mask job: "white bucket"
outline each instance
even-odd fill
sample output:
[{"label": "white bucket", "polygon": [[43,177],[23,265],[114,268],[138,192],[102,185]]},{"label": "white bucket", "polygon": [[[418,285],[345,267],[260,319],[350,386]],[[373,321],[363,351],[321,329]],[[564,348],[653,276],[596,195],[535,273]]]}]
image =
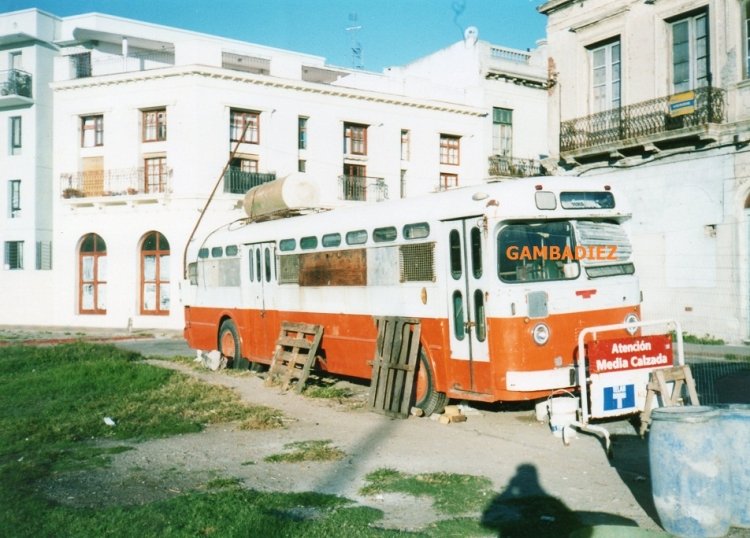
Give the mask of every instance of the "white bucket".
[{"label": "white bucket", "polygon": [[576,397],[554,397],[549,399],[549,404],[550,426],[553,434],[557,437],[562,437],[562,432],[564,427],[576,421],[577,416],[577,412],[579,408],[580,398]]},{"label": "white bucket", "polygon": [[536,420],[539,422],[546,422],[549,417],[549,400],[547,399],[537,403],[535,406],[535,410]]}]

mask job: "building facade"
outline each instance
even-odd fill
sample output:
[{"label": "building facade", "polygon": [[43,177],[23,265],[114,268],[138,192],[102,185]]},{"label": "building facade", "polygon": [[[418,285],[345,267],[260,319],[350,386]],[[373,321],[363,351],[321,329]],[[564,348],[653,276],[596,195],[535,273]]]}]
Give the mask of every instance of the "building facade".
[{"label": "building facade", "polygon": [[700,336],[709,335],[733,342],[750,338],[750,293],[748,264],[750,187],[750,56],[748,37],[750,2],[737,0],[644,0],[616,2],[601,0],[549,0],[538,9],[548,17],[550,146],[554,155],[564,162],[567,173],[582,176],[602,175],[629,195],[635,217],[632,224],[633,245],[644,296],[644,317],[679,319],[687,332]]},{"label": "building facade", "polygon": [[[19,290],[28,287],[30,296],[43,298],[51,279],[52,253],[52,154],[49,149],[52,143],[52,95],[49,86],[52,79],[53,62],[58,50],[54,44],[57,18],[31,9],[14,16],[0,15],[0,174],[0,243],[3,249],[2,287],[10,292],[2,298],[4,305],[23,304],[23,295]],[[17,313],[19,322],[33,323],[33,316]],[[44,288],[37,296],[36,289]]]},{"label": "building facade", "polygon": [[[98,14],[57,18],[32,10],[5,15],[8,20],[32,14],[50,19],[49,63],[37,69],[47,76],[44,102],[52,135],[41,147],[50,163],[45,188],[53,266],[31,291],[21,276],[11,294],[22,314],[9,310],[0,314],[0,323],[146,328],[182,328],[183,318],[178,293],[184,274],[186,248],[216,226],[244,216],[241,203],[247,188],[278,178],[302,176],[317,184],[322,206],[370,202],[425,193],[509,175],[529,175],[538,171],[538,159],[547,155],[546,145],[525,143],[526,132],[513,124],[532,110],[537,115],[546,102],[544,63],[530,53],[501,49],[518,57],[495,59],[491,75],[453,82],[428,92],[411,92],[425,77],[415,73],[367,73],[328,66],[323,58]],[[526,167],[490,171],[494,148],[491,136],[504,128],[507,162],[521,154]],[[455,46],[478,58],[491,54],[489,45],[469,38]],[[505,71],[522,70],[533,84],[518,84],[499,77]],[[8,268],[1,273],[0,289],[21,273]],[[196,223],[210,197],[210,203],[196,231]]]}]

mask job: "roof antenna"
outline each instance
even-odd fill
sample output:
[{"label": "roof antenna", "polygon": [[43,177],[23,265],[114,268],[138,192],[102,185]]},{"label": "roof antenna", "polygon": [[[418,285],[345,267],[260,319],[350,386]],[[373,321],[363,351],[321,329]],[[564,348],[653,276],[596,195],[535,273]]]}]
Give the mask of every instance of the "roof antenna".
[{"label": "roof antenna", "polygon": [[362,26],[357,24],[358,17],[356,13],[350,13],[348,18],[350,24],[345,30],[350,33],[350,48],[352,56],[352,67],[355,69],[364,69],[364,65],[362,59],[362,47],[358,37],[358,33]]}]

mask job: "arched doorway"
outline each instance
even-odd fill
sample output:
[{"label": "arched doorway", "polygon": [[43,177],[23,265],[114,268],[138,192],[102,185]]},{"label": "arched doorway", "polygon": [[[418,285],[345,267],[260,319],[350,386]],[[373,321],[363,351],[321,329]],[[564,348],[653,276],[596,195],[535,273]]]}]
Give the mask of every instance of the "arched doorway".
[{"label": "arched doorway", "polygon": [[79,282],[78,287],[79,293],[78,302],[80,314],[106,314],[106,295],[107,273],[106,266],[107,256],[106,243],[98,234],[90,233],[85,235],[80,243],[78,256],[79,260]]},{"label": "arched doorway", "polygon": [[146,315],[168,315],[170,310],[170,246],[166,238],[160,232],[152,231],[146,234],[141,241],[140,256],[140,313]]}]

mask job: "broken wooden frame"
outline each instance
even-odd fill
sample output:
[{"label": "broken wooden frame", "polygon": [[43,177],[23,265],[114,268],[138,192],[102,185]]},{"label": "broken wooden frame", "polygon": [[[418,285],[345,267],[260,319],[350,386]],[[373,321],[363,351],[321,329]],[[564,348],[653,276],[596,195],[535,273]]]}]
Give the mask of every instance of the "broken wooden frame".
[{"label": "broken wooden frame", "polygon": [[376,317],[375,322],[378,330],[376,354],[372,363],[373,368],[368,403],[368,408],[373,411],[397,418],[406,418],[409,413],[419,352],[421,327],[419,319],[395,317]]},{"label": "broken wooden frame", "polygon": [[303,389],[315,360],[323,333],[323,326],[303,323],[282,322],[280,332],[275,351],[265,383],[268,386],[278,381],[282,383],[281,392],[287,391],[294,380],[296,380],[295,392],[300,393]]}]

